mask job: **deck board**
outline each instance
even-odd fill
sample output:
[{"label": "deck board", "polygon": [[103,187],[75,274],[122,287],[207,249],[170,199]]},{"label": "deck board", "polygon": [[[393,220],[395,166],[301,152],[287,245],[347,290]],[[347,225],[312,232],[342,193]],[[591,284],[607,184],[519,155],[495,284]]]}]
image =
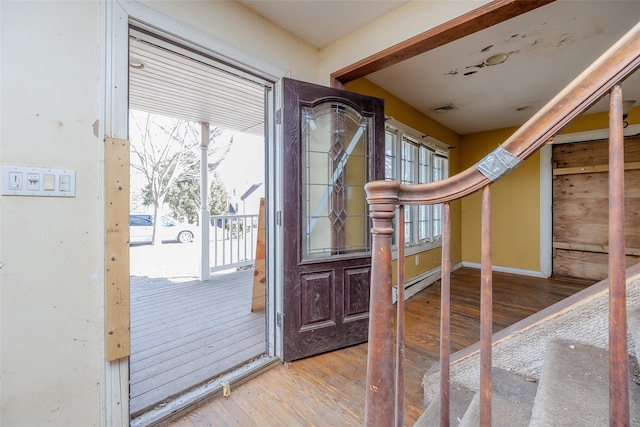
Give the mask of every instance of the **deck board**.
[{"label": "deck board", "polygon": [[[354,426],[363,425],[367,347],[366,343],[285,364],[280,364],[232,390],[230,398],[215,396],[198,408],[180,417],[169,425],[176,427],[199,426],[300,426],[317,425]],[[406,394],[405,425],[413,425],[423,411],[423,395],[421,380],[426,371],[437,361],[439,354],[440,287],[436,284],[420,292],[406,302]],[[532,314],[585,288],[589,284],[561,280],[526,277],[494,272],[494,331],[498,331]],[[464,268],[453,273],[451,283],[452,304],[451,333],[453,353],[479,341],[479,270]]]},{"label": "deck board", "polygon": [[176,283],[168,281],[157,281],[157,286],[131,284],[131,331],[132,353],[130,359],[130,413],[135,415],[166,400],[171,397],[209,380],[265,353],[265,312],[251,312],[252,270],[214,276],[213,280],[202,282],[196,281]]}]

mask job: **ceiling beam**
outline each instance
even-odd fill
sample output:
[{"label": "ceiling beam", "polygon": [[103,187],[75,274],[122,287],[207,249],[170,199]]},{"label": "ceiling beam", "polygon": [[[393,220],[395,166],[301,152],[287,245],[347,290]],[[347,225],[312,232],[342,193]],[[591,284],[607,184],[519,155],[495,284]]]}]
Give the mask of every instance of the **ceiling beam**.
[{"label": "ceiling beam", "polygon": [[341,69],[331,74],[332,87],[340,87],[349,82],[421,54],[489,27],[525,13],[550,3],[556,0],[495,0],[476,9],[379,52]]}]

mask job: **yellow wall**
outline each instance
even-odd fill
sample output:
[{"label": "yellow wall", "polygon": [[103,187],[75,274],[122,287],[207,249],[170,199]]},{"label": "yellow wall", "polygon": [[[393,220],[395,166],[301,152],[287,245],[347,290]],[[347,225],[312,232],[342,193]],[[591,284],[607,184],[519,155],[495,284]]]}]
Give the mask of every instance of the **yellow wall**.
[{"label": "yellow wall", "polygon": [[[407,125],[453,147],[460,147],[460,136],[397,98],[393,95],[368,80],[363,78],[347,84],[347,90],[385,99],[385,115],[393,117],[394,119]],[[414,255],[405,256],[405,280],[408,281],[412,278],[441,266],[441,249],[440,247]],[[462,261],[461,234],[461,202],[454,202],[451,206],[452,236],[452,250],[451,259],[454,264]],[[460,170],[460,164],[461,158],[459,149],[455,148],[449,151],[449,175],[457,174]],[[393,282],[396,283],[396,266],[394,261],[393,272]],[[416,266],[416,256],[420,262]]]},{"label": "yellow wall", "polygon": [[[536,271],[540,271],[540,223],[539,219],[540,205],[540,155],[536,153],[508,175],[491,186],[492,236],[493,265],[497,266]],[[481,196],[479,192],[462,199],[462,259],[467,262],[480,263],[480,253]],[[493,150],[514,132],[516,128],[503,129],[467,135],[462,137],[462,170],[471,167]]]},{"label": "yellow wall", "polygon": [[[492,213],[493,265],[536,272],[540,271],[540,156],[538,152],[505,177],[491,186]],[[480,263],[480,232],[481,210],[480,192],[462,200],[461,219],[462,236],[461,238],[462,260],[466,262]],[[461,159],[460,170],[471,167],[508,138],[518,128],[514,127],[461,136]],[[564,128],[560,133],[564,134],[608,128],[608,115],[607,112],[580,116]],[[640,107],[634,107],[627,119],[630,125],[640,123]]]},{"label": "yellow wall", "polygon": [[449,128],[447,128],[399,99],[393,95],[365,78],[362,78],[346,84],[345,89],[350,91],[385,99],[385,115],[390,116],[408,126],[425,133],[434,138],[451,146],[455,146],[460,140],[460,136]]},{"label": "yellow wall", "polygon": [[[588,115],[580,116],[563,128],[559,134],[564,134],[587,131],[601,129],[606,129],[609,127],[608,116],[607,112]],[[635,106],[631,111],[628,116],[626,121],[631,125],[640,124],[640,106]]]},{"label": "yellow wall", "polygon": [[[497,266],[536,272],[540,271],[540,154],[536,153],[508,175],[491,186],[492,213],[493,265]],[[461,136],[426,116],[368,80],[363,78],[345,85],[347,90],[385,99],[385,114],[454,147],[449,151],[450,176],[471,167],[508,138],[517,128],[507,128]],[[452,260],[453,264],[461,262],[480,263],[480,192],[452,204]],[[415,264],[415,255],[405,256],[405,277],[406,281],[441,265],[441,249],[437,248],[419,254],[419,265]],[[563,129],[561,133],[571,133],[608,128],[608,113],[599,113],[579,117]],[[640,123],[640,107],[635,107],[626,120],[631,124]],[[395,284],[396,267],[394,262],[393,272]]]}]

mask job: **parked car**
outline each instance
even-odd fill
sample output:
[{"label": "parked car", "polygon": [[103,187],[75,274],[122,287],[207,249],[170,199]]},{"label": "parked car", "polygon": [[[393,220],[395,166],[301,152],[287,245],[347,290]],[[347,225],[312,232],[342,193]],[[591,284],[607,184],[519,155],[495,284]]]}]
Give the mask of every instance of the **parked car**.
[{"label": "parked car", "polygon": [[[182,243],[187,243],[192,242],[196,234],[197,227],[193,225],[176,222],[170,218],[162,216],[161,221],[159,235],[162,241],[170,241]],[[130,214],[130,244],[152,243],[153,238],[153,215],[145,214]]]}]

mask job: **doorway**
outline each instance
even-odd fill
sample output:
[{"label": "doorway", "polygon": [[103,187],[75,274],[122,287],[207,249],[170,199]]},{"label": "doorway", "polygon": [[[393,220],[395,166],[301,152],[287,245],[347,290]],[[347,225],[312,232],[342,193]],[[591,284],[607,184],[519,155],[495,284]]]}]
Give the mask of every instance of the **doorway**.
[{"label": "doorway", "polygon": [[[553,185],[553,275],[558,278],[563,276],[598,281],[608,277],[608,151],[609,141],[605,139],[592,141],[557,144],[552,145]],[[637,191],[640,174],[637,163],[640,159],[640,137],[625,137],[624,143],[625,173],[625,246],[627,267],[636,264],[640,258],[640,198]]]},{"label": "doorway", "polygon": [[[271,83],[217,61],[213,58],[141,26],[130,27],[129,50],[129,132],[131,161],[131,200],[130,227],[139,242],[130,246],[131,276],[131,353],[129,361],[130,396],[130,416],[135,419],[154,409],[174,405],[194,390],[211,388],[222,376],[268,354],[267,317],[264,307],[255,307],[254,267],[260,242],[259,233],[260,202],[269,193],[265,175],[267,96]],[[261,297],[264,302],[267,283],[263,280]]]}]

